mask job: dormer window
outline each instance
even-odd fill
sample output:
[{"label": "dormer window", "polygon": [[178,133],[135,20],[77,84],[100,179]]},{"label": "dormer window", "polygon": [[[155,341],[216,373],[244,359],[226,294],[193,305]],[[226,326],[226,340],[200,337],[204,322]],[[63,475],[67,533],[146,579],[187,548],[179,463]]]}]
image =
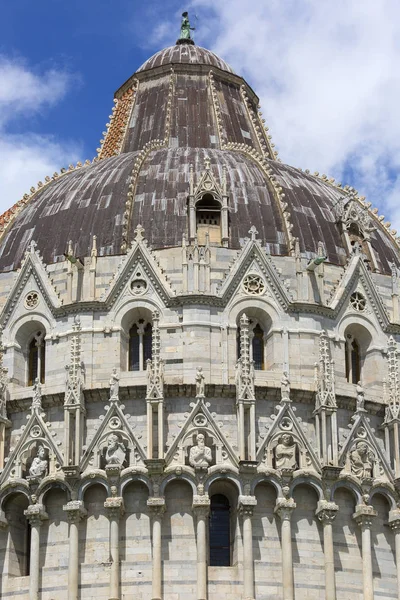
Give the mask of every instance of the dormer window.
[{"label": "dormer window", "polygon": [[209,238],[209,243],[221,245],[221,205],[219,201],[214,198],[211,194],[205,194],[202,199],[196,203],[196,232],[199,245],[206,245],[206,235],[208,232]]}]

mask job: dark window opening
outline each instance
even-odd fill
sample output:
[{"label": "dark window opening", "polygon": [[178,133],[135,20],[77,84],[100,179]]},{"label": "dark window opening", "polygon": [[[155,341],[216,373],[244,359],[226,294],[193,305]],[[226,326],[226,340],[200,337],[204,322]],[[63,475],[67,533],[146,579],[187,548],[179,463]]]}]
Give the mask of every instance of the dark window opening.
[{"label": "dark window opening", "polygon": [[152,360],[152,326],[149,322],[144,329],[143,340],[143,350],[144,366],[146,366],[146,362],[148,359]]},{"label": "dark window opening", "polygon": [[346,339],[345,354],[345,359],[346,377],[347,381],[356,385],[361,378],[361,366],[360,347],[355,339]]},{"label": "dark window opening", "polygon": [[254,337],[252,341],[253,357],[254,365],[255,369],[260,370],[264,370],[265,367],[264,362],[264,333],[262,329],[258,323],[253,330]]},{"label": "dark window opening", "polygon": [[40,333],[39,335],[31,340],[28,349],[28,385],[32,386],[37,378],[40,378],[40,383],[45,383],[45,342]]},{"label": "dark window opening", "polygon": [[223,495],[218,494],[211,497],[209,537],[210,549],[210,566],[231,566],[230,536],[230,507],[228,499]]},{"label": "dark window opening", "polygon": [[139,337],[138,328],[135,323],[131,328],[129,332],[129,371],[139,371],[140,367],[140,358],[139,360],[140,352],[140,341]]}]

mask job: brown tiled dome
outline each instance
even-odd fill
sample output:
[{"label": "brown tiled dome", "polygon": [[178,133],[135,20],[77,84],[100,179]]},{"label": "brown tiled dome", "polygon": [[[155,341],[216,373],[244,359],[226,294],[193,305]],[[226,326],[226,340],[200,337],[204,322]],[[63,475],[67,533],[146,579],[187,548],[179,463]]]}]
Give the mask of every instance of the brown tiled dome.
[{"label": "brown tiled dome", "polygon": [[140,72],[152,69],[163,65],[174,64],[197,64],[208,65],[211,67],[216,67],[226,72],[234,73],[231,67],[219,57],[209,50],[195,45],[187,44],[182,44],[169,47],[158,52],[147,60],[142,65],[136,72]]}]

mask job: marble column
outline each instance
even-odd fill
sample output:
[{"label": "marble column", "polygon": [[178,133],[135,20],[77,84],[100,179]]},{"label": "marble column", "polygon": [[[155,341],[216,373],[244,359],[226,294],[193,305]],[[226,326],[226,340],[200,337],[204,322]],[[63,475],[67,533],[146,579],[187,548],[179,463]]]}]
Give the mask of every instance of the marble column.
[{"label": "marble column", "polygon": [[257,504],[256,498],[252,496],[239,496],[239,511],[242,516],[243,528],[243,596],[244,600],[254,600],[255,596],[254,589],[254,571],[253,548],[252,519],[254,508]]},{"label": "marble column", "polygon": [[165,511],[165,502],[164,498],[152,497],[148,499],[147,504],[152,515],[152,596],[152,600],[162,600],[162,556],[161,552],[162,534],[162,518]]},{"label": "marble column", "polygon": [[357,505],[353,517],[357,524],[360,526],[362,534],[362,553],[363,575],[363,600],[374,600],[373,578],[372,563],[371,540],[371,527],[373,518],[377,516],[377,513],[372,506],[366,505]]},{"label": "marble column", "polygon": [[119,541],[119,524],[120,518],[124,512],[123,497],[111,497],[106,499],[104,504],[110,523],[110,554],[111,564],[110,577],[109,600],[120,600],[120,569],[119,560],[120,556]]},{"label": "marble column", "polygon": [[25,516],[29,522],[31,527],[30,563],[29,594],[29,600],[39,600],[39,584],[40,550],[40,528],[43,520],[47,520],[48,516],[42,504],[35,504],[29,506],[24,512]]},{"label": "marble column", "polygon": [[325,570],[325,600],[336,600],[336,586],[335,581],[334,558],[333,533],[332,525],[339,508],[335,503],[322,500],[318,502],[316,513],[317,518],[323,523],[323,530]]},{"label": "marble column", "polygon": [[210,508],[210,501],[208,495],[202,496],[194,496],[193,501],[193,511],[196,517],[196,531],[197,553],[197,600],[207,600],[207,525]]},{"label": "marble column", "polygon": [[62,509],[66,512],[69,525],[69,549],[68,572],[68,600],[78,600],[79,568],[79,522],[86,516],[87,512],[82,501],[72,501],[64,505]]},{"label": "marble column", "polygon": [[398,596],[400,599],[400,510],[396,509],[389,512],[389,521],[388,523],[394,533],[395,539],[395,553],[397,576],[397,582]]},{"label": "marble column", "polygon": [[296,507],[296,504],[293,499],[279,498],[276,500],[275,512],[281,520],[282,524],[281,532],[282,546],[282,562],[283,596],[283,600],[294,600],[293,562],[292,553],[291,526],[291,518],[293,511]]}]

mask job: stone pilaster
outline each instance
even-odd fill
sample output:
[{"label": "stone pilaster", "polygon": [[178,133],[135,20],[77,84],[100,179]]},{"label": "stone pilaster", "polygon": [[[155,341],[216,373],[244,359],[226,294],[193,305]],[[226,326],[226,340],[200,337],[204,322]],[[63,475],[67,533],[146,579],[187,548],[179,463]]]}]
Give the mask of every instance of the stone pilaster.
[{"label": "stone pilaster", "polygon": [[78,600],[79,565],[79,524],[82,519],[86,517],[87,513],[82,501],[72,501],[62,507],[66,513],[69,524],[69,550],[68,573],[68,600]]},{"label": "stone pilaster", "polygon": [[197,600],[207,600],[207,521],[210,510],[210,500],[207,494],[202,496],[193,496],[193,511],[196,517],[197,559]]},{"label": "stone pilaster", "polygon": [[29,506],[24,512],[25,516],[29,522],[31,527],[30,565],[29,596],[29,600],[39,600],[39,578],[40,538],[40,530],[43,520],[49,519],[42,504],[35,504]]},{"label": "stone pilaster", "polygon": [[111,562],[110,579],[110,585],[109,600],[119,600],[120,597],[119,592],[120,585],[119,576],[119,524],[120,518],[124,512],[123,497],[111,497],[106,500],[104,504],[110,523],[110,558]]},{"label": "stone pilaster", "polygon": [[394,534],[395,538],[395,553],[397,576],[397,580],[398,596],[400,599],[400,509],[390,511],[388,523],[392,530]]},{"label": "stone pilaster", "polygon": [[277,498],[275,509],[275,514],[277,514],[281,520],[282,526],[281,534],[282,544],[282,564],[283,586],[283,600],[294,600],[293,562],[292,552],[291,531],[291,519],[293,511],[296,507],[296,504],[293,499]]},{"label": "stone pilaster", "polygon": [[324,500],[318,502],[316,513],[317,518],[322,522],[323,526],[324,548],[325,572],[325,596],[326,600],[336,600],[336,588],[335,581],[334,558],[333,535],[332,525],[336,517],[339,507],[333,502],[328,502]]},{"label": "stone pilaster", "polygon": [[239,496],[239,513],[241,514],[243,522],[243,582],[244,600],[254,600],[255,596],[254,589],[254,571],[253,548],[252,523],[252,518],[254,509],[257,504],[256,498],[252,496]]},{"label": "stone pilaster", "polygon": [[158,497],[150,497],[147,502],[147,506],[148,506],[152,515],[152,556],[153,560],[152,571],[152,600],[162,600],[162,565],[161,548],[162,526],[162,518],[165,512],[165,499]]},{"label": "stone pilaster", "polygon": [[363,573],[363,600],[374,600],[373,578],[371,544],[371,528],[373,519],[378,515],[371,505],[357,505],[353,517],[357,524],[360,526],[362,534],[362,551]]}]

